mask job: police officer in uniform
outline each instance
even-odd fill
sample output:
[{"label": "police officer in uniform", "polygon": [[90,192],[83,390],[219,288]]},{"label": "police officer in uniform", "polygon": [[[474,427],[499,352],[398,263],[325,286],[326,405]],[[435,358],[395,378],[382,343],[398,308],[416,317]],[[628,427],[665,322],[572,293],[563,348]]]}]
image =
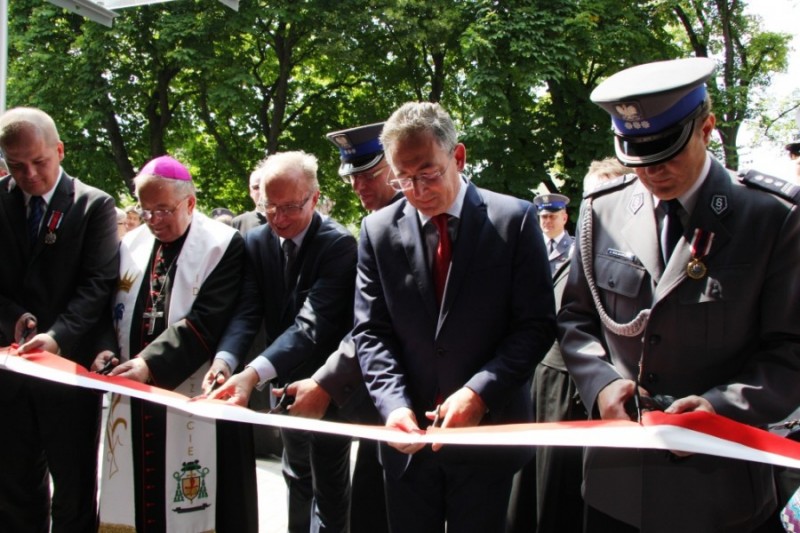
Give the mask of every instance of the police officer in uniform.
[{"label": "police officer in uniform", "polygon": [[562,265],[567,262],[570,256],[575,239],[567,233],[565,228],[568,218],[566,207],[570,201],[568,197],[561,194],[552,193],[536,196],[533,201],[538,211],[540,225],[548,252],[548,257],[552,275]]},{"label": "police officer in uniform", "polygon": [[[774,180],[742,179],[727,170],[706,150],[715,123],[704,83],[714,74],[714,62],[703,57],[638,65],[611,76],[595,89],[590,98],[611,115],[617,159],[636,171],[613,185],[585,195],[576,245],[558,319],[562,354],[591,417],[606,420],[640,418],[641,411],[632,400],[638,390],[639,403],[673,414],[706,411],[759,427],[784,418],[800,401],[800,298],[796,298],[800,285],[800,216],[795,202],[773,185]],[[697,532],[748,531],[767,526],[778,506],[770,466],[700,454],[617,448],[587,448],[584,461],[585,530],[590,531]]]}]

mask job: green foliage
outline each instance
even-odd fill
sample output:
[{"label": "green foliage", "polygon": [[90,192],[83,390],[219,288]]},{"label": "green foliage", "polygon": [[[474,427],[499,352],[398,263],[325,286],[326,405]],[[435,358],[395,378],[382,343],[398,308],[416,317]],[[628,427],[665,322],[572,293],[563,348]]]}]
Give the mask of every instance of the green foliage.
[{"label": "green foliage", "polygon": [[441,101],[456,120],[468,150],[468,174],[481,186],[527,198],[542,183],[577,197],[584,172],[591,161],[612,154],[608,116],[588,100],[592,89],[605,77],[631,64],[686,55],[689,49],[723,55],[732,49],[733,78],[721,77],[715,94],[723,128],[738,123],[751,112],[754,94],[768,86],[771,73],[786,67],[786,36],[760,32],[755,21],[734,10],[727,12],[723,0],[503,0],[294,0],[290,1],[242,0],[237,13],[212,0],[185,0],[121,10],[110,30],[40,0],[15,0],[10,6],[8,105],[37,105],[54,116],[66,146],[65,169],[127,202],[135,171],[152,157],[168,152],[187,163],[200,189],[199,202],[204,210],[223,205],[238,213],[253,208],[247,193],[248,175],[266,154],[286,150],[303,150],[319,157],[322,193],[333,205],[332,215],[346,223],[355,223],[364,213],[351,189],[337,177],[338,151],[324,137],[325,132],[385,120],[394,109],[407,100]]}]

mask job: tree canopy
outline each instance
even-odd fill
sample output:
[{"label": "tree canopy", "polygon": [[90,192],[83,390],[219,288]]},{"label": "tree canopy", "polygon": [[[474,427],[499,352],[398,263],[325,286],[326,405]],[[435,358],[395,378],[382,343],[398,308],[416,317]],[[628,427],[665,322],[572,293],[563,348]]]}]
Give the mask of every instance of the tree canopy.
[{"label": "tree canopy", "polygon": [[68,153],[64,165],[73,174],[128,202],[135,171],[151,158],[168,152],[187,163],[200,188],[199,201],[206,210],[221,205],[240,212],[251,208],[247,194],[248,176],[259,160],[276,151],[302,149],[319,157],[322,192],[333,204],[333,215],[346,223],[364,215],[354,195],[337,177],[338,153],[323,135],[330,131],[384,120],[398,106],[408,100],[440,101],[456,120],[468,150],[468,173],[480,186],[530,199],[538,185],[576,196],[589,162],[613,154],[608,116],[588,100],[592,89],[604,78],[625,67],[646,61],[691,55],[715,57],[720,67],[712,85],[724,158],[729,166],[737,166],[736,137],[742,121],[755,113],[757,99],[769,84],[771,74],[785,69],[788,36],[760,30],[756,20],[744,14],[741,0],[671,0],[619,2],[611,0],[338,0],[242,0],[236,13],[211,0],[184,0],[121,10],[112,28],[103,27],[40,0],[15,0],[10,6],[8,104],[40,106],[55,118]]}]

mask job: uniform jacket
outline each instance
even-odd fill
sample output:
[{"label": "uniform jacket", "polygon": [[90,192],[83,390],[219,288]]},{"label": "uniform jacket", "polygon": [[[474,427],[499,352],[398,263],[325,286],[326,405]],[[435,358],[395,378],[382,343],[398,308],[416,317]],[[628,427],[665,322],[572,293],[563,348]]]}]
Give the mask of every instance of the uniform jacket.
[{"label": "uniform jacket", "polygon": [[[383,420],[398,407],[412,408],[421,427],[427,426],[424,411],[433,409],[438,397],[445,398],[465,385],[477,393],[489,408],[482,424],[532,421],[529,379],[534,367],[550,347],[554,338],[552,281],[535,209],[527,202],[482,190],[470,184],[465,195],[447,286],[441,311],[437,305],[417,211],[404,199],[364,218],[361,232],[353,335],[367,388]],[[530,456],[530,450],[445,447],[439,452],[441,460],[493,462],[499,467],[519,468]],[[401,475],[410,457],[382,444],[382,462],[390,475]]]},{"label": "uniform jacket", "polygon": [[[15,322],[27,311],[38,319],[38,332],[50,334],[59,345],[62,355],[87,367],[95,360],[90,333],[108,307],[117,276],[119,266],[118,243],[114,202],[110,196],[71,177],[63,172],[43,219],[41,230],[32,249],[28,244],[25,200],[22,191],[9,176],[0,180],[0,246],[3,250],[3,259],[0,263],[0,346],[13,342]],[[45,243],[48,222],[56,211],[64,215],[55,233],[55,242]]]},{"label": "uniform jacket", "polygon": [[277,371],[278,380],[283,383],[307,377],[322,364],[351,327],[356,255],[356,240],[347,230],[334,221],[315,212],[293,265],[292,282],[288,289],[284,285],[284,257],[279,238],[267,224],[250,230],[245,236],[246,264],[239,304],[218,348],[241,357],[246,354],[262,321],[267,333],[267,345],[258,356],[268,358]]},{"label": "uniform jacket", "polygon": [[[623,183],[594,193],[592,211],[581,214],[593,220],[593,272],[604,308],[616,322],[628,322],[642,309],[653,309],[645,330],[635,337],[613,335],[599,320],[583,271],[583,252],[577,243],[558,319],[561,351],[589,412],[597,416],[596,399],[600,390],[616,378],[636,379],[640,356],[642,360],[641,385],[651,394],[668,394],[679,398],[694,394],[704,396],[719,414],[748,424],[761,425],[784,418],[800,401],[800,297],[800,216],[795,205],[770,193],[744,186],[713,159],[708,177],[698,191],[697,204],[666,268],[661,263],[652,196],[632,174]],[[587,451],[585,470],[585,496],[588,503],[609,514],[641,526],[643,531],[713,531],[744,530],[758,525],[775,507],[769,467],[697,454],[675,462],[666,452],[596,449]],[[709,254],[702,259],[708,273],[699,279],[688,278],[686,268],[692,257],[690,244],[695,228],[714,235]]]},{"label": "uniform jacket", "polygon": [[572,236],[565,232],[563,237],[556,245],[552,253],[549,253],[548,259],[550,263],[551,274],[555,277],[556,271],[563,265],[569,261],[575,240]]}]

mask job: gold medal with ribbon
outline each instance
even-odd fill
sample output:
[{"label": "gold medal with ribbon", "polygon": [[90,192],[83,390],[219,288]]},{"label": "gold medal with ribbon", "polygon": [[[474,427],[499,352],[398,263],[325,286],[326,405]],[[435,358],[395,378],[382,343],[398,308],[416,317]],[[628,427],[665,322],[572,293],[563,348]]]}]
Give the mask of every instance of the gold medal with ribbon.
[{"label": "gold medal with ribbon", "polygon": [[690,245],[692,258],[688,263],[686,267],[686,272],[688,277],[695,280],[699,280],[705,277],[707,273],[707,268],[703,261],[710,251],[714,236],[714,232],[709,232],[696,228],[693,235]]}]

